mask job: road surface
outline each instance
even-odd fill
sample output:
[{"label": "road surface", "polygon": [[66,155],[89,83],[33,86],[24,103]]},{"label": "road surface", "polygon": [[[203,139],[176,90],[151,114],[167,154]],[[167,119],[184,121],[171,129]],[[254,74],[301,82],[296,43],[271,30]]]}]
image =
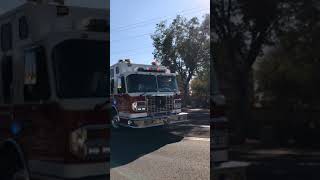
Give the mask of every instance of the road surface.
[{"label": "road surface", "polygon": [[119,131],[112,131],[111,144],[111,169],[110,174],[112,180],[160,180],[164,179],[185,180],[209,180],[210,174],[210,139],[209,113],[206,111],[191,110],[189,117],[190,121],[180,124],[173,125],[166,128],[130,129],[126,129]]},{"label": "road surface", "polygon": [[240,147],[233,147],[230,153],[230,159],[235,160],[249,162],[250,164],[247,170],[247,176],[248,180],[253,180],[257,179],[262,180],[270,180],[268,179],[277,180],[320,180],[320,150],[318,149],[289,148],[261,148],[253,147],[253,148],[248,145],[243,145]]}]

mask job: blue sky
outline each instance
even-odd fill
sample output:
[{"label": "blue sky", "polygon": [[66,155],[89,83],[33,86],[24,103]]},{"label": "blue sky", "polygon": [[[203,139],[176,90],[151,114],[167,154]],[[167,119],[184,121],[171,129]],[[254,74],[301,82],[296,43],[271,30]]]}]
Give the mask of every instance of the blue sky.
[{"label": "blue sky", "polygon": [[210,0],[111,0],[110,8],[111,10],[111,65],[115,63],[120,59],[129,58],[135,63],[149,64],[153,61],[153,57],[152,53],[154,49],[150,36],[155,30],[156,24],[162,20],[167,20],[168,24],[179,14],[185,17],[189,18],[197,16],[201,19],[204,14],[210,12],[209,8],[210,6]]},{"label": "blue sky", "polygon": [[[162,20],[167,20],[168,24],[179,14],[185,17],[190,18],[195,16],[201,19],[204,14],[209,12],[210,0],[111,0],[110,4],[111,18],[111,52],[110,63],[111,65],[115,63],[120,59],[129,58],[135,63],[145,63],[149,64],[154,59],[152,54],[153,50],[152,41],[150,36],[155,30],[156,24]],[[66,0],[66,4],[71,5],[98,8],[106,8],[108,4],[108,0]],[[0,0],[0,14],[6,11],[23,4],[26,0]]]}]

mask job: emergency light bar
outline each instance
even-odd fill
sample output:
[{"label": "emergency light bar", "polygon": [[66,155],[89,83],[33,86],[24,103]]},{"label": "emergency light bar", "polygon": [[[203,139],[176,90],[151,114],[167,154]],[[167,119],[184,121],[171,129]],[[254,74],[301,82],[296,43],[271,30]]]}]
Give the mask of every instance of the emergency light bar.
[{"label": "emergency light bar", "polygon": [[153,72],[164,73],[167,71],[164,69],[152,67],[144,68],[140,67],[136,70],[139,72]]}]

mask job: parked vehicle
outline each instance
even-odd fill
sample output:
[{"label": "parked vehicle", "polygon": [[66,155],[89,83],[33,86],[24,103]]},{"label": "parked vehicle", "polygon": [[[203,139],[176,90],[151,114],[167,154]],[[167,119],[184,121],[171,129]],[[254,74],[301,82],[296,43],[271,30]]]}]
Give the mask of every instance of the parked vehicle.
[{"label": "parked vehicle", "polygon": [[109,127],[111,115],[111,107],[109,99],[109,84],[106,78],[109,74],[107,59],[109,55],[106,50],[109,46],[109,23],[107,17],[109,13],[105,10],[66,6],[60,2],[53,2],[47,1],[29,1],[23,5],[0,16],[0,110],[0,179],[27,179],[35,177],[38,179],[52,177],[63,179],[81,178],[93,176],[105,175],[109,173]]},{"label": "parked vehicle", "polygon": [[171,72],[167,69],[154,63],[150,65],[132,64],[129,59],[124,59],[111,66],[110,72],[112,101],[113,113],[112,124],[115,129],[121,126],[133,128],[143,128],[183,122],[187,120],[187,113],[181,112],[181,98],[176,79],[176,74]]}]

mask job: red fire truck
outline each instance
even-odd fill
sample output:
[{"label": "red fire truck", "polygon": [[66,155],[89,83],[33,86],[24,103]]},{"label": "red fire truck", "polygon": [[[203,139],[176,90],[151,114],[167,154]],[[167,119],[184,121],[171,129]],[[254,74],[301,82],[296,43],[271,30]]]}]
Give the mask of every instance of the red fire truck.
[{"label": "red fire truck", "polygon": [[153,62],[152,65],[132,64],[129,59],[124,59],[111,66],[110,70],[111,86],[111,98],[113,111],[111,123],[114,128],[118,128],[122,126],[133,128],[143,128],[183,122],[187,120],[187,113],[181,112],[181,104],[182,104],[175,73],[171,73],[168,69]]},{"label": "red fire truck", "polygon": [[44,178],[53,177],[61,179],[83,178],[109,174],[109,119],[111,119],[111,110],[108,78],[109,72],[108,65],[109,49],[109,10],[65,6],[63,1],[52,2],[48,1],[29,1],[23,5],[5,14],[0,16],[0,179],[28,179],[32,177]]}]

